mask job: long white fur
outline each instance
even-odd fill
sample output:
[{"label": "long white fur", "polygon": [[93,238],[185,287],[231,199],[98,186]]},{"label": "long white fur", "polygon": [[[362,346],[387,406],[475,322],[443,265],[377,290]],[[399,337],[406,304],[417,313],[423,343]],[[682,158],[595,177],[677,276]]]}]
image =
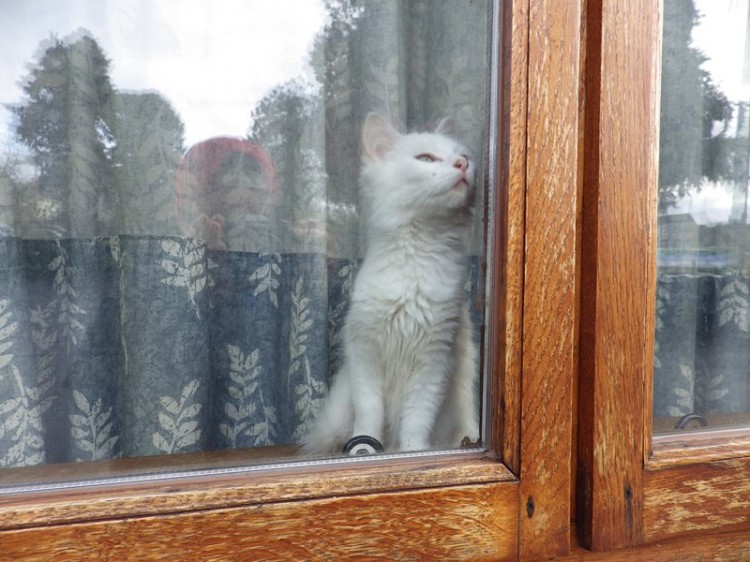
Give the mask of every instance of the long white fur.
[{"label": "long white fur", "polygon": [[[302,440],[303,450],[309,454],[339,453],[345,442],[355,435],[370,435],[381,441],[387,451],[418,451],[440,446],[458,446],[465,437],[476,440],[479,434],[475,383],[478,376],[476,352],[464,289],[467,275],[467,239],[472,216],[475,166],[469,159],[468,170],[461,170],[459,162],[468,154],[464,147],[443,133],[444,121],[434,133],[400,134],[383,116],[370,113],[363,126],[363,162],[360,185],[366,209],[368,248],[354,284],[349,311],[343,329],[343,364],[310,433]],[[427,153],[439,159],[433,162],[421,161],[418,157]]]}]

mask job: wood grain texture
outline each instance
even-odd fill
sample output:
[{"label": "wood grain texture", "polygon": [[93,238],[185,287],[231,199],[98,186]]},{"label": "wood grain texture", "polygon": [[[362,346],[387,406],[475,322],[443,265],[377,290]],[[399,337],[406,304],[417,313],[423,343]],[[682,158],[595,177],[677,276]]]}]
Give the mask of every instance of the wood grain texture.
[{"label": "wood grain texture", "polygon": [[529,58],[526,228],[523,348],[523,389],[521,435],[521,560],[535,560],[567,553],[569,548],[570,507],[567,501],[571,493],[572,407],[575,368],[576,302],[576,225],[578,212],[579,84],[581,5],[578,1],[557,2],[553,0],[531,3],[529,15]]},{"label": "wood grain texture", "polygon": [[486,560],[499,561],[516,559],[518,485],[500,484],[417,491],[398,494],[363,495],[289,503],[271,504],[158,517],[121,520],[116,525],[105,522],[55,526],[0,533],[0,551],[4,560],[76,561],[95,560],[243,561],[254,560]]},{"label": "wood grain texture", "polygon": [[[587,34],[586,5],[585,0],[581,5],[579,77],[578,132],[577,175],[577,187],[576,248],[579,257],[582,246],[582,234],[583,210],[585,137],[586,93],[585,83],[586,77],[586,38]],[[572,422],[571,489],[570,509],[575,523],[575,515],[577,511],[577,481],[576,477],[578,457],[576,453],[578,449],[578,412],[580,393],[580,355],[579,344],[580,340],[581,264],[582,260],[578,257],[576,261],[576,299],[574,347],[574,372],[572,406],[573,418]]]},{"label": "wood grain texture", "polygon": [[324,465],[261,471],[234,475],[173,478],[156,482],[128,483],[19,494],[0,495],[0,529],[166,514],[268,503],[367,493],[387,493],[460,484],[485,484],[514,481],[515,477],[500,463],[488,458],[463,457],[448,459],[419,459],[399,461],[367,461],[335,467]]},{"label": "wood grain texture", "polygon": [[645,294],[643,356],[644,381],[643,392],[644,396],[643,411],[643,445],[641,449],[643,463],[647,462],[652,450],[653,424],[653,380],[656,337],[656,307],[657,263],[659,180],[659,141],[662,61],[662,35],[663,25],[662,0],[658,0],[650,7],[655,11],[652,26],[646,28],[647,35],[643,37],[644,45],[644,56],[648,57],[649,89],[643,92],[647,104],[648,112],[647,118],[653,122],[646,130],[647,169],[647,177],[643,192],[638,193],[644,200],[645,222],[642,226],[647,243],[646,250],[647,256],[644,268],[646,279]]},{"label": "wood grain texture", "polygon": [[727,528],[744,528],[750,537],[750,459],[746,458],[704,464],[700,464],[646,472],[644,479],[644,532],[646,541],[655,542],[666,538],[688,534],[692,535],[707,531],[717,531]]},{"label": "wood grain texture", "polygon": [[744,532],[735,533],[708,534],[703,533],[689,537],[665,541],[639,547],[626,549],[610,552],[592,552],[579,547],[574,547],[569,556],[559,559],[558,562],[745,562],[750,559],[750,536]]},{"label": "wood grain texture", "polygon": [[646,464],[647,468],[654,469],[680,465],[702,463],[746,457],[750,457],[750,435],[747,427],[741,428],[729,428],[705,431],[691,432],[681,432],[653,437],[651,454]]},{"label": "wood grain texture", "polygon": [[500,71],[498,141],[498,191],[496,196],[494,283],[490,290],[497,312],[494,322],[497,336],[492,341],[495,351],[492,356],[497,369],[497,395],[489,395],[490,440],[502,454],[503,461],[514,474],[520,474],[520,439],[522,350],[523,346],[524,236],[526,189],[526,145],[528,49],[528,0],[515,0],[504,4],[501,13]]},{"label": "wood grain texture", "polygon": [[578,509],[584,545],[597,550],[627,547],[642,543],[642,481],[646,396],[653,332],[649,330],[653,257],[653,216],[651,191],[656,189],[657,117],[657,81],[660,2],[656,0],[589,0],[587,7],[587,44],[584,185],[581,284],[580,374],[578,482]]}]

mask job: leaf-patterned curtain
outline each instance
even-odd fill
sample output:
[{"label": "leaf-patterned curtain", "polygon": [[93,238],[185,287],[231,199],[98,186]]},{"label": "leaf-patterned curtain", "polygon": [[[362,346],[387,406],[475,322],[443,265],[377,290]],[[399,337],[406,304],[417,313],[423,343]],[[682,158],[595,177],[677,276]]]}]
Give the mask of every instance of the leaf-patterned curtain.
[{"label": "leaf-patterned curtain", "polygon": [[735,269],[720,273],[664,273],[659,276],[657,293],[654,413],[658,416],[679,417],[694,413],[702,415],[717,413],[744,413],[750,410],[750,281],[746,273]]},{"label": "leaf-patterned curtain", "polygon": [[[110,62],[98,42],[88,33],[46,40],[24,82],[24,97],[15,108],[16,142],[25,149],[17,161],[6,153],[0,183],[0,467],[294,443],[306,429],[339,363],[340,330],[361,251],[357,190],[360,124],[368,111],[379,110],[409,128],[426,128],[446,114],[455,118],[456,132],[480,157],[484,143],[489,67],[487,60],[488,1],[466,0],[458,11],[451,0],[328,1],[329,21],[310,52],[317,80],[283,83],[247,112],[253,121],[247,139],[211,139],[191,147],[183,146],[183,124],[168,100],[154,92],[121,92],[108,78]],[[468,290],[481,293],[477,258]],[[236,177],[253,177],[252,189],[235,182]],[[481,251],[481,221],[477,218],[476,253]],[[474,311],[480,322],[481,298]]]}]

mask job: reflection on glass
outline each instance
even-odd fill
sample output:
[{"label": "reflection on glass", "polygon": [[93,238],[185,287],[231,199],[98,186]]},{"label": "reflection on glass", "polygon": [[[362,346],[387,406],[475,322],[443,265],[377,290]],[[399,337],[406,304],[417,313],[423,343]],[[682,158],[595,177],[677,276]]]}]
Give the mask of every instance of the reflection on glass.
[{"label": "reflection on glass", "polygon": [[654,426],[656,432],[749,424],[750,420],[750,229],[748,222],[748,198],[750,162],[750,49],[748,1],[665,0],[664,17],[659,185],[658,256],[654,390]]},{"label": "reflection on glass", "polygon": [[[30,0],[0,6],[0,192],[0,468],[234,449],[266,450],[262,458],[294,458],[300,438],[308,431],[342,362],[342,326],[365,245],[358,188],[362,126],[367,114],[376,110],[404,128],[427,130],[446,115],[453,120],[453,134],[475,155],[484,154],[486,113],[488,1],[469,0],[457,11],[452,1],[347,1],[229,2]],[[483,163],[475,161],[478,187],[466,295],[474,325],[482,323]]]}]

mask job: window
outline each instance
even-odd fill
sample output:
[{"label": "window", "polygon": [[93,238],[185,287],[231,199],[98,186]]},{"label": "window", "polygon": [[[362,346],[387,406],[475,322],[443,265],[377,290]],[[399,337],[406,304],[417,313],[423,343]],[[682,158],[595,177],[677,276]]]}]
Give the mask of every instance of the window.
[{"label": "window", "polygon": [[[492,53],[497,56],[497,98],[490,101],[498,120],[485,126],[497,130],[494,202],[485,209],[496,225],[488,237],[490,278],[486,322],[486,431],[484,447],[404,457],[374,456],[316,464],[257,462],[258,447],[210,453],[212,463],[228,461],[228,471],[182,471],[191,462],[204,469],[204,453],[133,458],[39,467],[39,471],[70,469],[78,477],[83,469],[116,476],[93,486],[56,476],[58,484],[40,492],[4,491],[0,496],[0,540],[5,557],[59,559],[158,557],[172,559],[358,558],[466,560],[741,560],[749,557],[749,441],[740,429],[656,435],[655,348],[658,282],[660,90],[668,76],[660,64],[662,31],[668,28],[669,11],[657,0],[567,2],[516,0],[495,4]],[[121,466],[153,462],[159,474],[141,480],[121,479]],[[2,472],[3,484],[34,468],[16,468]],[[247,455],[248,467],[238,468],[235,455]],[[404,1],[404,10],[424,4]]]},{"label": "window", "polygon": [[[706,427],[712,429],[746,423],[748,410],[747,331],[747,256],[748,126],[748,98],[746,58],[747,3],[726,4],[666,2],[664,19],[660,150],[658,274],[656,308],[656,350],[654,384],[654,430],[659,432]],[[716,42],[717,33],[724,38]]]},{"label": "window", "polygon": [[[477,174],[466,290],[477,349],[486,308],[484,255],[488,185],[490,132],[491,2],[474,0],[456,12],[448,2],[302,2],[277,8],[268,3],[109,3],[75,1],[48,7],[16,3],[3,8],[5,51],[12,54],[4,68],[2,260],[5,265],[0,276],[3,348],[0,394],[0,465],[10,468],[167,455],[264,448],[254,454],[238,453],[233,464],[298,458],[295,446],[310,431],[343,360],[342,334],[352,288],[365,251],[365,205],[356,184],[364,154],[360,140],[368,113],[377,112],[402,130],[433,130],[446,116]],[[173,462],[148,460],[136,466],[148,472]],[[465,397],[478,420],[480,399]],[[442,449],[459,449],[461,438],[440,445]],[[482,394],[477,371],[470,394]],[[479,428],[468,438],[478,447]]]},{"label": "window", "polygon": [[[577,467],[577,506],[583,544],[597,551],[673,540],[671,549],[686,544],[699,548],[686,537],[699,537],[711,546],[704,557],[743,559],[749,549],[741,534],[727,536],[728,548],[708,537],[709,533],[747,528],[747,436],[741,432],[723,432],[653,435],[659,429],[660,402],[663,398],[659,372],[672,348],[665,348],[660,338],[669,336],[669,329],[659,325],[658,288],[664,281],[666,252],[656,252],[665,222],[657,221],[659,204],[667,202],[664,194],[666,164],[686,156],[682,151],[692,145],[672,137],[674,124],[659,129],[659,92],[662,92],[661,119],[688,122],[686,110],[676,110],[673,79],[699,84],[680,66],[669,66],[676,57],[696,57],[696,52],[685,51],[695,11],[686,3],[652,2],[633,3],[624,14],[614,2],[591,3],[586,12],[587,37],[584,200],[583,205],[579,419]],[[670,51],[668,33],[676,33],[683,41],[681,48]],[[686,95],[684,108],[693,108],[694,96]],[[710,86],[709,75],[704,73],[700,88]],[[710,7],[726,12],[730,3]],[[721,506],[711,504],[711,497],[719,499]],[[693,148],[702,144],[693,136]],[[663,30],[664,57],[660,48]]]},{"label": "window", "polygon": [[[493,304],[487,324],[492,337],[488,341],[486,382],[489,397],[486,403],[487,449],[460,454],[385,461],[359,460],[352,464],[338,464],[312,469],[304,465],[260,465],[255,469],[208,474],[203,471],[162,474],[166,471],[205,466],[203,454],[155,457],[157,478],[122,482],[122,466],[142,471],[151,457],[38,467],[37,481],[58,481],[40,494],[7,489],[2,498],[3,552],[19,557],[33,544],[35,555],[46,552],[57,556],[69,523],[95,524],[98,519],[106,530],[113,518],[132,518],[135,522],[148,515],[195,523],[196,509],[209,514],[218,508],[223,515],[204,520],[197,526],[215,539],[208,542],[228,546],[227,538],[238,534],[258,539],[257,547],[283,552],[303,540],[319,552],[391,552],[414,552],[443,559],[457,547],[467,556],[512,559],[517,548],[517,482],[507,465],[518,469],[520,411],[518,397],[520,330],[519,300],[514,296],[507,297],[502,282],[492,284]],[[505,188],[497,190],[498,204],[485,210],[490,219],[501,215],[498,225],[523,224],[523,199],[526,114],[515,109],[526,100],[526,57],[510,56],[512,44],[519,53],[526,53],[527,12],[519,5],[503,6],[502,31],[487,48],[494,53],[506,53],[497,82],[508,85],[492,106],[498,108],[499,141],[493,145],[501,172],[497,183],[514,181],[514,200],[509,204],[499,194],[511,192]],[[507,264],[502,259],[491,262],[497,280],[507,276],[518,287],[522,267],[523,230],[498,226],[491,237],[499,255],[511,256]],[[410,533],[392,534],[377,521],[405,509],[412,519],[415,512],[429,513],[430,529],[438,522],[449,531],[443,540],[416,521]],[[276,547],[264,541],[270,536],[265,530],[277,524],[297,526],[297,539],[285,532],[279,533]],[[28,482],[30,468],[5,469],[3,476],[4,483]],[[251,526],[234,525],[232,534],[221,531],[214,525],[231,512]],[[350,521],[363,517],[364,526],[343,534],[320,532],[333,523],[340,531],[348,526],[346,513]],[[89,469],[93,476],[114,476],[94,486],[75,482]],[[308,514],[323,513],[322,526],[314,526],[296,509],[304,507]],[[129,549],[160,550],[138,530],[140,541]],[[45,522],[44,538],[27,542],[40,518]],[[103,556],[119,551],[120,546],[108,551],[107,539],[91,551]],[[488,532],[479,532],[462,524],[467,515]],[[207,554],[199,539],[191,553],[198,558]],[[565,13],[568,29],[577,21],[575,10]],[[326,504],[341,517],[327,517],[321,510]],[[540,22],[554,17],[551,11],[536,15]],[[175,530],[162,527],[157,536],[168,537]],[[507,362],[513,377],[499,376]],[[558,510],[553,516],[567,526],[566,517]],[[179,404],[181,390],[177,384],[172,397]],[[98,503],[104,509],[96,516],[90,508]],[[226,456],[212,455],[212,463],[226,461]],[[347,512],[338,512],[342,502],[351,504]],[[553,247],[558,233],[546,233]],[[569,139],[568,129],[560,129],[560,136]],[[414,8],[436,5],[412,2]],[[483,75],[488,82],[492,75],[487,67]],[[255,449],[244,449],[251,461]],[[574,80],[574,74],[566,74],[561,80]],[[240,551],[235,538],[231,550]],[[533,269],[541,274],[543,263]],[[571,49],[560,52],[570,58]],[[501,411],[501,400],[509,406]],[[540,235],[537,244],[546,244]],[[496,12],[493,22],[501,21]]]}]

